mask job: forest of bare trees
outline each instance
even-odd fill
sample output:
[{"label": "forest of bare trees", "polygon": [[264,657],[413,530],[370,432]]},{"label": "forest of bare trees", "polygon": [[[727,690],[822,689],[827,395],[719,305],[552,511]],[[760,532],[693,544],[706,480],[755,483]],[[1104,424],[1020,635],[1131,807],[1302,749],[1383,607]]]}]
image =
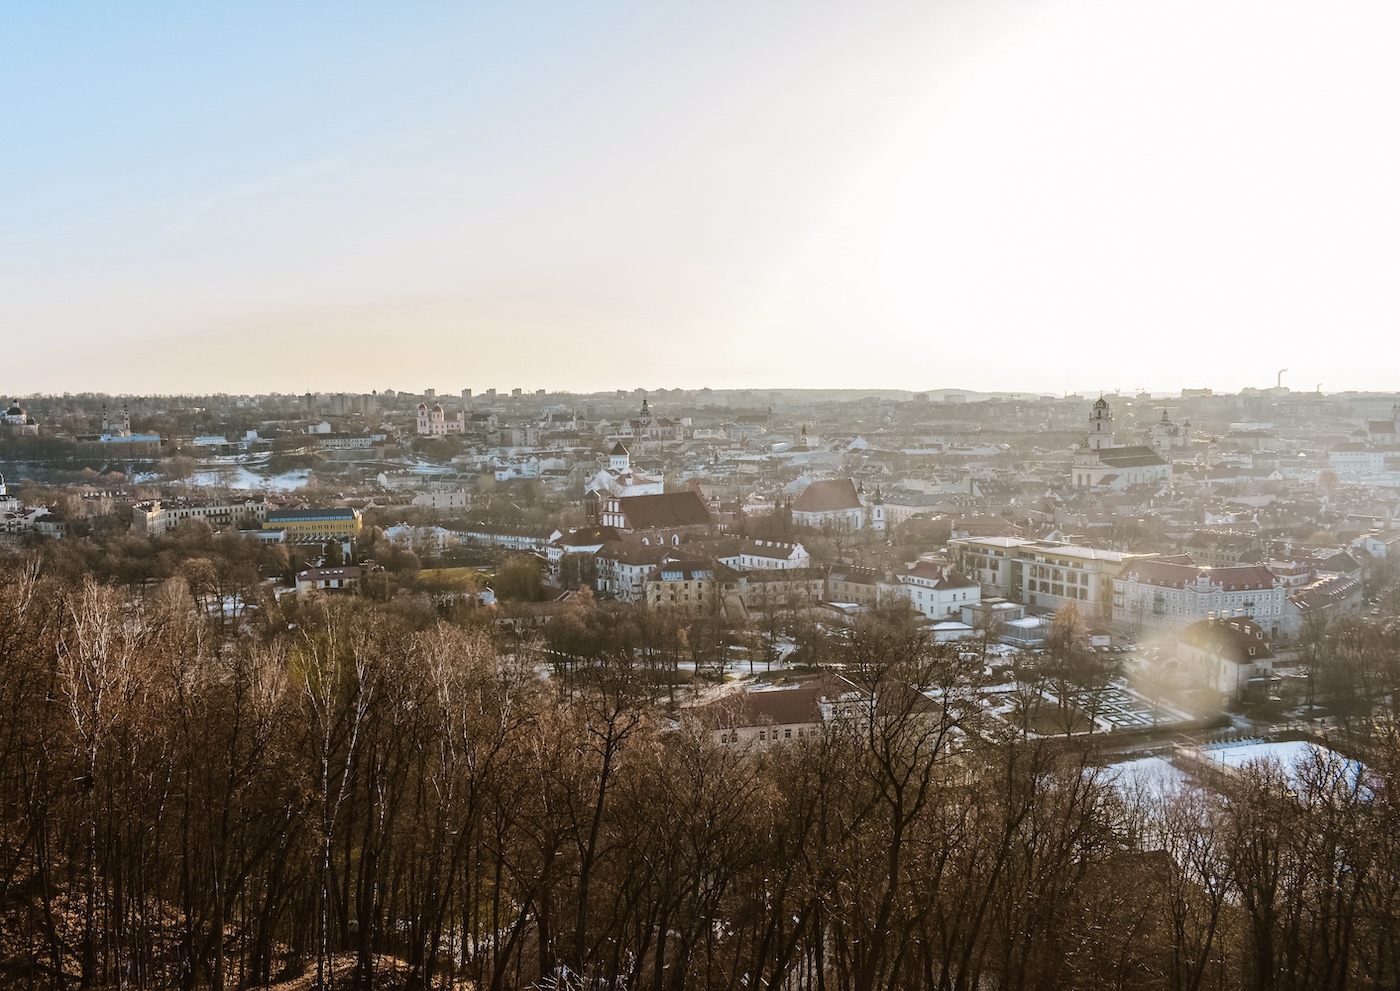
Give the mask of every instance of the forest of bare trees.
[{"label": "forest of bare trees", "polygon": [[[622,649],[577,623],[530,650],[484,623],[416,623],[370,599],[344,599],[251,618],[236,632],[199,618],[188,583],[174,578],[138,601],[114,587],[14,562],[0,579],[0,986],[19,988],[245,988],[303,976],[323,987],[693,989],[1255,988],[1259,991],[1395,987],[1400,978],[1400,748],[1392,731],[1371,743],[1364,777],[1321,758],[1297,780],[1263,767],[1172,793],[1126,788],[1084,738],[1040,739],[979,723],[976,708],[954,705],[958,658],[905,629],[858,629],[841,658],[882,700],[866,717],[832,721],[824,734],[767,750],[726,746],[680,717],[644,657],[657,648],[644,629]],[[568,678],[541,661],[552,651],[570,656]]]}]

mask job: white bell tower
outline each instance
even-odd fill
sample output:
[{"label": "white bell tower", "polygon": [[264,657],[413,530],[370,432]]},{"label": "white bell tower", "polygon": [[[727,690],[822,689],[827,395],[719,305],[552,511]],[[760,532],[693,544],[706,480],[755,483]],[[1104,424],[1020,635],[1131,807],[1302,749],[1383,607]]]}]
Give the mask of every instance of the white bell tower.
[{"label": "white bell tower", "polygon": [[1102,396],[1093,405],[1089,419],[1089,428],[1087,438],[1088,447],[1092,450],[1099,450],[1114,447],[1113,434],[1113,418],[1110,406]]}]

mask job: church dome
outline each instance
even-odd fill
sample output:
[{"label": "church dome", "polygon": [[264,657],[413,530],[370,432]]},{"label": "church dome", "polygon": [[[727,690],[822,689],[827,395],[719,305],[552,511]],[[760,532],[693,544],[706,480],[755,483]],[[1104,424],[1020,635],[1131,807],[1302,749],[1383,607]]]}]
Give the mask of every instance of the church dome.
[{"label": "church dome", "polygon": [[6,412],[6,416],[25,416],[25,410],[16,404],[9,406]]},{"label": "church dome", "polygon": [[1106,399],[1101,396],[1093,405],[1093,409],[1107,409],[1109,405],[1106,400]]}]

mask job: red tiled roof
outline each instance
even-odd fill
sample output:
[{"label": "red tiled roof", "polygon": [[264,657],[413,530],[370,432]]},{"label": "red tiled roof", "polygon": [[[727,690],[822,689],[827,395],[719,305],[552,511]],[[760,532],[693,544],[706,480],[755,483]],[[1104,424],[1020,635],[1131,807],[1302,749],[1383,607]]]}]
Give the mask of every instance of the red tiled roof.
[{"label": "red tiled roof", "polygon": [[1195,583],[1198,575],[1205,572],[1213,584],[1221,585],[1226,590],[1270,589],[1274,587],[1275,577],[1269,569],[1261,565],[1212,568],[1204,568],[1193,565],[1171,563],[1157,558],[1133,562],[1120,573],[1121,580],[1135,580],[1140,583],[1162,587],[1184,588]]}]

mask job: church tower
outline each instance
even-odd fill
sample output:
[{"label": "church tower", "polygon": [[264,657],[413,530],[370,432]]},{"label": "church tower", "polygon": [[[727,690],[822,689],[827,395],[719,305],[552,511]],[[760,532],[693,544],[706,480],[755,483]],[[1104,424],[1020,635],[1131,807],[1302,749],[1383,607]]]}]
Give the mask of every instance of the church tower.
[{"label": "church tower", "polygon": [[1089,427],[1087,439],[1087,445],[1092,450],[1099,450],[1114,447],[1113,434],[1113,418],[1110,406],[1102,396],[1093,405],[1089,419]]}]

